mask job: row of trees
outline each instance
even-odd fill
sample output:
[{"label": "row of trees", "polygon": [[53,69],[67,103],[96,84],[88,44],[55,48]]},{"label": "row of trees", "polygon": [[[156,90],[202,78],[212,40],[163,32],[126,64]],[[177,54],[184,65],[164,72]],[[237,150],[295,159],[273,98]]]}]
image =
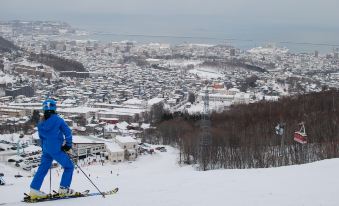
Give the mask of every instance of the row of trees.
[{"label": "row of trees", "polygon": [[18,50],[19,48],[11,42],[7,40],[0,36],[0,52],[9,52],[14,50]]},{"label": "row of trees", "polygon": [[[247,60],[237,59],[228,60],[222,59],[214,59],[212,60],[207,60],[202,63],[202,66],[209,66],[223,68],[228,69],[239,68],[243,68],[249,70],[260,72],[267,72],[267,70],[265,68],[257,66],[253,64],[247,62]],[[269,68],[275,67],[274,66],[274,65],[264,65]]]},{"label": "row of trees", "polygon": [[43,64],[47,65],[54,68],[55,70],[60,71],[69,71],[86,72],[86,70],[83,65],[83,64],[77,61],[56,56],[52,54],[48,54],[42,53],[38,54],[34,53],[30,53],[29,60],[39,62]]},{"label": "row of trees", "polygon": [[[248,105],[237,105],[233,106],[227,111],[220,114],[214,113],[211,116],[211,129],[212,143],[208,148],[207,156],[208,160],[208,168],[246,168],[269,167],[306,163],[328,158],[339,157],[339,103],[339,92],[335,90],[327,91],[283,98],[277,102],[260,102]],[[163,116],[163,120],[157,127],[155,140],[164,144],[170,144],[178,146],[181,152],[180,161],[187,163],[199,163],[201,147],[199,143],[201,131],[199,122],[201,118],[200,115],[193,116],[186,114],[172,115],[174,114],[167,114]],[[299,130],[299,122],[305,122],[306,130],[308,137],[308,144],[301,145],[293,140],[294,132]],[[279,123],[285,123],[285,131],[282,137],[275,134],[275,126]],[[281,145],[283,137],[284,143]]]}]

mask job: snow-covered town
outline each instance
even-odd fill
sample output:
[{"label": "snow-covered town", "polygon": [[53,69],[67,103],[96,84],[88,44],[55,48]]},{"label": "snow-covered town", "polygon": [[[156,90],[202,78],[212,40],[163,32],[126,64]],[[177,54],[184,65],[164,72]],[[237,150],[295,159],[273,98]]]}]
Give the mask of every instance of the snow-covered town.
[{"label": "snow-covered town", "polygon": [[[116,118],[120,120],[139,121],[135,117],[144,118],[142,114],[155,104],[163,103],[165,108],[181,111],[199,105],[207,80],[212,110],[222,111],[232,104],[255,102],[263,99],[274,100],[282,96],[298,93],[320,91],[325,87],[338,87],[338,79],[339,53],[338,48],[326,54],[321,54],[317,51],[310,53],[292,53],[286,48],[277,48],[272,44],[244,51],[228,45],[214,45],[192,44],[172,45],[161,43],[140,44],[132,41],[114,42],[105,43],[97,40],[77,40],[77,34],[81,32],[71,28],[68,24],[56,22],[27,22],[14,21],[0,23],[0,34],[25,50],[39,54],[48,52],[59,57],[69,58],[81,62],[84,66],[84,71],[69,71],[66,67],[62,72],[39,62],[30,61],[30,57],[23,54],[2,54],[1,59],[3,70],[1,76],[1,100],[3,109],[13,109],[17,111],[33,109],[45,96],[52,96],[58,99],[62,113],[68,117],[72,115],[79,115],[79,110],[86,119],[93,116],[99,120],[103,118]],[[72,108],[73,114],[66,108]],[[122,109],[127,115],[121,114]],[[106,108],[110,112],[104,112]],[[65,34],[74,34],[70,36]]]},{"label": "snow-covered town", "polygon": [[[220,169],[203,172],[197,170],[198,164],[181,164],[182,145],[165,145],[151,140],[161,133],[156,131],[157,123],[161,122],[164,114],[204,115],[207,111],[211,113],[221,113],[229,110],[234,106],[262,102],[275,102],[288,96],[339,89],[339,48],[331,48],[326,54],[317,51],[298,53],[271,43],[248,49],[242,49],[230,44],[204,44],[186,43],[174,45],[167,43],[142,43],[132,40],[108,42],[89,38],[90,32],[72,27],[69,23],[54,21],[13,21],[0,21],[0,184],[0,205],[25,205],[23,198],[10,192],[23,194],[29,192],[29,184],[36,173],[42,159],[42,139],[37,126],[45,111],[42,103],[48,98],[56,102],[56,112],[72,131],[71,151],[70,156],[76,165],[72,185],[77,191],[87,190],[96,191],[82,173],[105,192],[118,186],[119,192],[107,198],[90,197],[62,201],[64,205],[88,205],[94,202],[103,205],[205,205],[209,204],[253,205],[338,205],[339,199],[335,192],[338,182],[338,159],[300,165],[265,169],[227,170]],[[62,166],[54,161],[42,187],[44,191],[52,193],[51,187],[57,188],[63,170]],[[53,201],[36,204],[53,205]]]}]

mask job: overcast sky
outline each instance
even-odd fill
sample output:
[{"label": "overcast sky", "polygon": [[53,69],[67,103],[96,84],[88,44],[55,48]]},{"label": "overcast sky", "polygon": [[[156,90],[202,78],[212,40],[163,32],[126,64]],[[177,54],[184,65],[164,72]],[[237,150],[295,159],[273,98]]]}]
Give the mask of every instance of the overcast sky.
[{"label": "overcast sky", "polygon": [[290,23],[299,24],[318,25],[322,24],[328,26],[339,27],[339,11],[338,13],[339,4],[339,0],[122,0],[118,1],[112,0],[0,0],[0,19],[33,19],[45,17],[47,19],[54,19],[59,18],[62,20],[68,16],[79,16],[83,15],[94,16],[100,14],[140,15],[160,16],[183,15],[190,16],[205,16],[230,19],[235,22],[276,23]]},{"label": "overcast sky", "polygon": [[[247,45],[248,40],[255,42],[303,42],[339,44],[339,0],[119,0],[0,0],[0,20],[55,20],[69,22],[73,27],[92,31],[110,32],[116,34],[127,34],[147,36],[152,36],[152,41],[156,41],[153,36],[202,37],[224,39],[236,39]],[[112,36],[99,36],[108,40],[112,40]],[[206,41],[199,38],[198,42]]]}]

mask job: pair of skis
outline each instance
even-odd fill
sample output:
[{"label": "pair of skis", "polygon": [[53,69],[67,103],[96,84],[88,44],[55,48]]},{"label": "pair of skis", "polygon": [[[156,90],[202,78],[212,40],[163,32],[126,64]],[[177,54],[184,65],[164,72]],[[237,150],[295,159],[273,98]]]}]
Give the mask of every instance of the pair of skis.
[{"label": "pair of skis", "polygon": [[112,195],[117,193],[119,189],[117,188],[113,188],[115,189],[104,192],[100,193],[98,192],[94,193],[90,193],[89,189],[82,192],[77,192],[73,195],[69,196],[62,196],[59,194],[55,192],[53,193],[55,194],[50,194],[46,197],[45,198],[33,199],[27,194],[26,193],[24,199],[22,202],[30,203],[43,202],[59,200],[66,199],[71,199],[83,197],[98,196],[102,195],[105,196]]},{"label": "pair of skis", "polygon": [[113,189],[105,192],[99,193],[101,192],[96,192],[90,193],[89,189],[82,192],[78,192],[71,196],[61,196],[57,193],[55,191],[54,194],[50,194],[45,198],[35,199],[31,199],[31,198],[28,194],[24,193],[25,195],[24,200],[23,200],[19,202],[14,202],[0,203],[0,206],[3,205],[15,205],[19,203],[25,202],[26,203],[33,203],[44,202],[60,200],[68,199],[72,199],[84,197],[97,196],[107,196],[116,194],[118,192],[119,188],[115,188]]}]

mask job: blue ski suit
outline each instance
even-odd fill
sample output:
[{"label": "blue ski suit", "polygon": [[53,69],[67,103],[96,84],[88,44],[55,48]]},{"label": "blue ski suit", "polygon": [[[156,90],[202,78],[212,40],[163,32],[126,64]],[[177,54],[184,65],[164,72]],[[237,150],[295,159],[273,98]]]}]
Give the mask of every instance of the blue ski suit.
[{"label": "blue ski suit", "polygon": [[39,137],[41,142],[42,152],[41,162],[39,167],[31,183],[30,187],[37,190],[40,190],[42,183],[52,164],[53,160],[57,161],[64,169],[64,171],[61,179],[60,186],[64,187],[69,188],[71,183],[74,167],[73,163],[70,158],[65,152],[61,150],[62,145],[65,144],[71,147],[72,145],[72,135],[71,130],[68,126],[63,119],[56,114],[52,114],[47,120],[41,121],[38,125],[38,129]]}]

